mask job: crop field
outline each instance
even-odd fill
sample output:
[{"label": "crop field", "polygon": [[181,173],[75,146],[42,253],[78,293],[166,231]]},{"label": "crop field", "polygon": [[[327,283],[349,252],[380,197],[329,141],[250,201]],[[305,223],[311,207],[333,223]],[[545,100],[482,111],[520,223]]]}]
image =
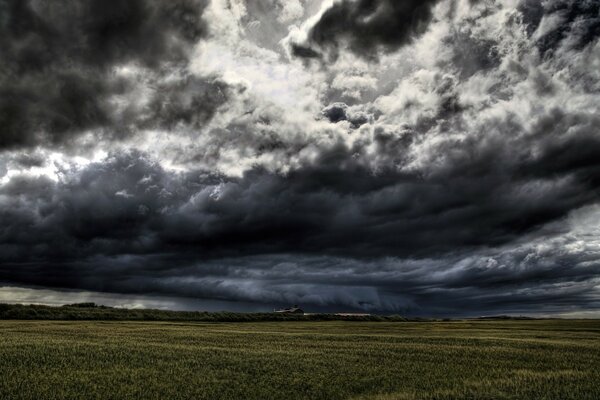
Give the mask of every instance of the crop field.
[{"label": "crop field", "polygon": [[390,322],[267,322],[231,323],[4,321],[0,321],[0,399],[274,399],[366,399],[379,400],[404,399],[600,399],[600,321],[535,320],[521,321]]}]

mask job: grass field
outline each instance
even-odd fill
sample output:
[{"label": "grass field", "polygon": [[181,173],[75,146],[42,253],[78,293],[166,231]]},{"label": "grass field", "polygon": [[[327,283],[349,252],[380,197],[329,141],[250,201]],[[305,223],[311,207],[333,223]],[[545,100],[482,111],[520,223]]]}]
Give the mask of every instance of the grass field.
[{"label": "grass field", "polygon": [[291,322],[221,323],[0,321],[0,398],[6,399],[379,399],[600,399],[600,321],[536,321],[406,322]]}]

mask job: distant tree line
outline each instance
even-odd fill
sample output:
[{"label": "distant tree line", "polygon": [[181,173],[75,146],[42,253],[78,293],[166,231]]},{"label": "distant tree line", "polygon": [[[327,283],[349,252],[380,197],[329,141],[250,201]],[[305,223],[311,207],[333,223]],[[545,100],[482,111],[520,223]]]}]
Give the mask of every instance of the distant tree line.
[{"label": "distant tree line", "polygon": [[108,320],[131,321],[186,321],[209,322],[247,322],[270,321],[365,321],[398,322],[409,321],[409,319],[396,315],[383,316],[379,315],[360,315],[312,314],[258,313],[208,312],[172,311],[152,309],[135,309],[115,308],[89,303],[79,303],[66,305],[58,307],[38,305],[4,304],[0,302],[0,320]]}]

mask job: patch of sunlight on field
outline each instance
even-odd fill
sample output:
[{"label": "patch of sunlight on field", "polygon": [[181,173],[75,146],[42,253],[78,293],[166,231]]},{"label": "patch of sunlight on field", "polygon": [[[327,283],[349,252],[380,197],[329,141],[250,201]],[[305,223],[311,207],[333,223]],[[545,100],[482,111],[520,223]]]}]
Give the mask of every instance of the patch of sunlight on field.
[{"label": "patch of sunlight on field", "polygon": [[532,321],[469,321],[416,323],[412,322],[290,322],[220,323],[9,321],[0,321],[0,399],[225,399],[324,399],[386,400],[400,399],[600,399],[600,320],[537,320]]}]

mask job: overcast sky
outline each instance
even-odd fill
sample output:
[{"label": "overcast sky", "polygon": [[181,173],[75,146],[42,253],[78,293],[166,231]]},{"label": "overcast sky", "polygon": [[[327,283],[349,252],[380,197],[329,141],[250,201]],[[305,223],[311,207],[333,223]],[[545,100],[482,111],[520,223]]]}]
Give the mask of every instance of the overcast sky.
[{"label": "overcast sky", "polygon": [[133,0],[0,0],[0,301],[53,304],[92,300],[107,305],[180,309],[262,311],[296,303],[308,311],[353,311],[440,316],[507,314],[600,316],[600,3],[596,0]]}]

